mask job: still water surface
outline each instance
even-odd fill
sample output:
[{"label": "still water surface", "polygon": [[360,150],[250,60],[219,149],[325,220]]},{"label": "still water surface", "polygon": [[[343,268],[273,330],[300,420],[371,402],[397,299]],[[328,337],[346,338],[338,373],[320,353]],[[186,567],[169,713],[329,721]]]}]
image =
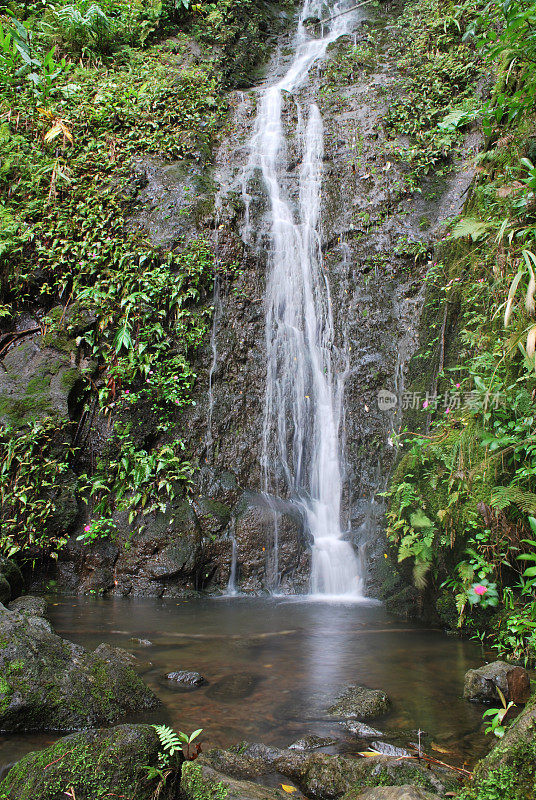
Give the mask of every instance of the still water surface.
[{"label": "still water surface", "polygon": [[[104,641],[127,649],[138,657],[143,677],[163,701],[165,708],[142,719],[152,722],[166,722],[187,733],[202,726],[204,746],[227,746],[245,739],[284,747],[305,734],[331,735],[340,742],[332,751],[363,750],[363,743],[352,740],[338,724],[321,719],[322,711],[349,683],[384,689],[393,701],[392,713],[372,724],[384,731],[404,733],[422,728],[437,747],[435,755],[456,764],[471,763],[488,748],[482,732],[482,709],[461,699],[465,670],[482,664],[481,652],[474,644],[446,636],[443,632],[394,619],[380,605],[358,603],[338,604],[281,598],[237,598],[173,600],[106,598],[54,598],[48,614],[57,633],[90,649]],[[0,764],[10,762],[30,750],[48,745],[56,736],[0,737]],[[168,671],[195,670],[207,677],[208,685],[192,691],[175,690],[163,677]],[[151,646],[142,646],[132,638],[151,641]]]}]

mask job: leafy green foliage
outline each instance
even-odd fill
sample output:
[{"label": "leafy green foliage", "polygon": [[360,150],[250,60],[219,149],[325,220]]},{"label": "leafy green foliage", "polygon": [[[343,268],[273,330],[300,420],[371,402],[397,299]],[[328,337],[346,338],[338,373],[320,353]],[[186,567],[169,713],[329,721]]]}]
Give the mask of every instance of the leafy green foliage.
[{"label": "leafy green foliage", "polygon": [[46,419],[27,425],[22,429],[11,430],[7,427],[0,427],[0,518],[1,526],[0,551],[8,556],[22,555],[28,557],[35,556],[39,551],[56,552],[66,541],[65,531],[54,524],[58,486],[69,465],[74,453],[67,431],[58,430],[57,421]]}]

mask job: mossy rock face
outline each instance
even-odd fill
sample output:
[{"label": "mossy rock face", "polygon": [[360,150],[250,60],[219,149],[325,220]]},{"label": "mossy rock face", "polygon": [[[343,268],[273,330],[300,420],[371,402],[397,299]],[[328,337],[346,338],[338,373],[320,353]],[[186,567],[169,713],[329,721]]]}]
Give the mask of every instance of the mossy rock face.
[{"label": "mossy rock face", "polygon": [[185,800],[280,800],[290,795],[278,789],[273,789],[248,781],[238,781],[223,775],[202,763],[194,762],[185,762],[182,767],[181,796]]},{"label": "mossy rock face", "polygon": [[[0,797],[12,800],[61,800],[71,791],[72,796],[85,800],[102,800],[113,797],[135,798],[139,800],[151,800],[158,785],[158,779],[148,780],[145,766],[157,766],[160,744],[154,728],[148,725],[122,725],[108,730],[82,732],[61,739],[52,746],[42,751],[28,754],[11,769],[0,785]],[[169,800],[177,796],[177,782],[171,775],[159,795],[160,800]]]},{"label": "mossy rock face", "polygon": [[[533,697],[524,710],[512,723],[503,737],[485,758],[478,763],[474,772],[473,788],[469,796],[473,799],[504,796],[506,800],[533,800],[536,795],[536,697]],[[495,790],[496,794],[491,794],[491,789]]]},{"label": "mossy rock face", "polygon": [[71,362],[70,353],[51,346],[47,346],[42,337],[38,336],[24,341],[9,351],[3,360],[4,369],[0,374],[0,422],[13,426],[19,427],[33,420],[47,416],[63,420],[69,419],[68,398],[71,391],[80,377],[80,372]]},{"label": "mossy rock face", "polygon": [[50,730],[69,731],[95,726],[112,724],[128,713],[138,712],[158,705],[158,699],[126,662],[123,654],[103,645],[89,654],[83,648],[57,636],[47,621],[40,616],[29,616],[12,610],[0,609],[0,729],[5,732]]}]

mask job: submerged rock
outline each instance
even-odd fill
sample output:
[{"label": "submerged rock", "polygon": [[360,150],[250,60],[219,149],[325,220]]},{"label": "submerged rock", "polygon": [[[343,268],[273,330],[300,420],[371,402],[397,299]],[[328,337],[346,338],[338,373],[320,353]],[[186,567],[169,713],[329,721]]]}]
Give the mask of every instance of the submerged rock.
[{"label": "submerged rock", "polygon": [[250,673],[239,673],[225,676],[209,687],[207,695],[222,702],[232,702],[246,697],[252,694],[261,679],[260,676]]},{"label": "submerged rock", "polygon": [[185,687],[197,687],[207,683],[206,679],[200,673],[192,671],[176,671],[165,674],[167,680]]},{"label": "submerged rock", "polygon": [[288,749],[304,751],[317,749],[334,745],[338,742],[335,739],[331,738],[317,736],[317,735],[312,734],[310,735],[306,735],[290,745]]},{"label": "submerged rock", "polygon": [[464,698],[473,701],[490,702],[499,700],[497,688],[501,690],[507,700],[511,700],[515,703],[525,703],[530,695],[530,679],[528,673],[524,668],[501,661],[497,661],[474,670],[466,671],[464,682]]},{"label": "submerged rock", "polygon": [[271,789],[253,782],[236,780],[220,773],[205,764],[195,761],[182,764],[181,796],[186,800],[276,800],[289,797],[289,795],[279,789]]},{"label": "submerged rock", "polygon": [[[66,797],[84,798],[84,800],[98,800],[105,797],[121,797],[148,800],[154,797],[158,784],[158,778],[149,780],[144,766],[158,767],[158,756],[161,746],[154,728],[148,725],[121,725],[108,730],[81,732],[61,739],[52,746],[41,751],[28,754],[11,769],[0,785],[0,797],[6,796],[13,800],[55,800]],[[179,770],[175,781],[170,775],[159,794],[160,800],[170,800],[177,796]]]},{"label": "submerged rock", "polygon": [[11,610],[0,610],[0,627],[2,634],[0,645],[0,730],[5,732],[54,730],[59,731],[71,731],[86,727],[112,724],[128,713],[137,712],[157,706],[159,701],[128,664],[132,656],[118,648],[102,645],[93,652],[86,652],[83,647],[58,637],[45,619]]},{"label": "submerged rock", "polygon": [[381,690],[371,690],[363,686],[351,686],[346,690],[328,710],[328,714],[337,717],[349,719],[365,720],[375,718],[386,714],[390,706],[390,700],[386,693]]}]

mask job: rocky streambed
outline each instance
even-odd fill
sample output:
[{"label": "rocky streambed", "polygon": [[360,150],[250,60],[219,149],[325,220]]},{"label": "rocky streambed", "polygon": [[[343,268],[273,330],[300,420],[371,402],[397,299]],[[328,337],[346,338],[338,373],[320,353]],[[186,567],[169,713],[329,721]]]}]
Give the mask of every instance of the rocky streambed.
[{"label": "rocky streambed", "polygon": [[[156,772],[151,780],[145,767],[157,769],[162,747],[152,723],[168,724],[176,730],[203,728],[201,757],[182,766],[179,758],[161,790],[167,798],[183,797],[189,800],[225,797],[258,800],[285,796],[282,785],[294,787],[296,796],[316,799],[419,800],[458,791],[478,755],[484,755],[490,744],[483,735],[481,714],[497,685],[507,693],[528,691],[518,668],[507,665],[481,670],[482,657],[473,645],[452,640],[437,631],[396,622],[377,605],[335,605],[243,598],[173,602],[150,600],[52,598],[46,612],[44,599],[25,596],[0,609],[0,669],[3,679],[0,689],[0,757],[5,777],[0,789],[9,800],[54,800],[72,789],[76,798],[99,798],[106,791],[142,800],[151,797],[158,784]],[[533,713],[529,708],[514,724],[515,742],[531,733]],[[10,770],[8,763],[37,748]],[[75,732],[50,744],[51,740],[66,732]],[[388,790],[387,786],[415,787]]]},{"label": "rocky streambed", "polygon": [[[2,640],[0,644],[0,726],[4,732],[19,733],[40,732],[78,731],[37,752],[30,753],[10,769],[4,760],[0,797],[12,800],[55,800],[64,795],[91,800],[116,793],[138,800],[149,800],[160,785],[159,796],[187,800],[235,798],[239,800],[274,800],[288,793],[316,800],[422,800],[457,795],[468,776],[468,746],[474,755],[487,749],[478,720],[484,707],[467,701],[490,699],[496,685],[520,703],[527,699],[529,684],[523,670],[506,664],[466,671],[465,700],[461,699],[465,666],[478,661],[475,654],[460,663],[461,643],[444,640],[450,683],[449,690],[434,658],[439,633],[398,628],[378,608],[346,609],[347,614],[361,619],[360,631],[344,632],[349,642],[361,635],[361,662],[352,656],[354,684],[345,683],[343,673],[333,673],[334,663],[347,661],[340,634],[341,608],[331,607],[332,626],[323,621],[322,645],[305,654],[310,660],[308,674],[290,642],[305,619],[297,604],[281,603],[284,618],[295,629],[276,629],[277,606],[248,600],[251,621],[260,623],[248,630],[240,599],[220,603],[222,613],[209,609],[213,627],[198,626],[203,617],[203,605],[190,600],[186,608],[148,601],[136,605],[128,601],[53,601],[51,614],[60,629],[70,628],[73,639],[86,641],[86,648],[55,633],[46,615],[44,599],[25,596],[0,609]],[[196,712],[198,725],[203,727],[203,751],[197,759],[184,761],[180,752],[162,769],[163,746],[153,725],[125,723],[111,728],[114,723],[132,718],[133,711],[150,721],[171,722],[190,731],[189,715]],[[532,740],[536,711],[530,702],[514,723],[502,743],[477,765],[476,776],[483,781],[491,768],[521,762]],[[400,683],[386,681],[389,664],[372,669],[366,641],[382,635],[390,653],[395,639],[412,649],[409,663],[395,648]],[[426,729],[415,709],[415,695],[408,693],[411,671],[417,671],[426,657],[444,696],[433,703],[427,693],[433,688],[417,675],[429,715]],[[236,741],[231,747],[210,747],[221,736],[224,715],[236,723]],[[465,708],[474,730],[464,735],[452,725],[457,708]],[[150,621],[148,602],[164,621],[161,630],[152,629],[153,642],[145,637]],[[270,719],[255,719],[263,694],[275,711]],[[97,631],[99,615],[125,627]],[[185,666],[184,671],[164,672],[164,663]],[[256,733],[262,741],[244,741],[243,733]],[[110,640],[129,642],[128,649],[111,646]],[[101,636],[107,640],[91,651],[91,643]],[[224,738],[228,746],[234,730],[227,726]],[[153,686],[157,674],[160,687],[155,693],[140,676]],[[193,618],[197,636],[184,622]],[[229,663],[230,646],[236,650],[233,664]],[[228,624],[232,615],[238,625],[232,630]],[[294,669],[294,682],[283,670]],[[189,669],[195,664],[202,667],[201,674]],[[123,606],[123,618],[117,614],[117,604]],[[368,685],[357,683],[367,673]],[[4,734],[0,755],[9,738]],[[15,742],[22,754],[21,736]],[[376,686],[383,680],[388,691]],[[275,681],[267,676],[274,669]],[[303,652],[303,637],[297,647]]]}]

